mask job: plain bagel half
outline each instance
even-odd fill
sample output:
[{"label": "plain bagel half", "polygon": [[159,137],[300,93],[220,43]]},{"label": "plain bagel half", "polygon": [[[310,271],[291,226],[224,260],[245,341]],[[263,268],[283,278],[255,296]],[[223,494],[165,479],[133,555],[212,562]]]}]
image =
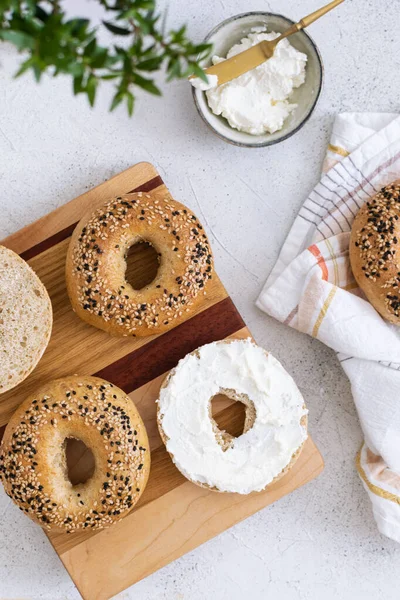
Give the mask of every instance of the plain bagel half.
[{"label": "plain bagel half", "polygon": [[12,389],[20,383],[31,373],[38,363],[47,347],[51,336],[53,316],[51,303],[47,290],[31,267],[17,254],[4,246],[0,246],[0,394]]}]

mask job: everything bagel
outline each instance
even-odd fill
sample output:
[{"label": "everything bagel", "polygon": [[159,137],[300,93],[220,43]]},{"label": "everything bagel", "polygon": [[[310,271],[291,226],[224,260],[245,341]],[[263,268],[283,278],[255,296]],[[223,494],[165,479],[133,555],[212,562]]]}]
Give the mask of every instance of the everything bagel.
[{"label": "everything bagel", "polygon": [[[17,409],[7,426],[0,448],[0,476],[6,492],[27,515],[47,529],[63,530],[69,533],[87,528],[101,529],[123,518],[134,506],[142,494],[148,479],[150,464],[150,454],[146,430],[133,402],[121,390],[105,380],[88,376],[73,376],[49,382],[31,396]],[[95,463],[94,473],[86,482],[73,485],[69,479],[66,460],[66,441],[70,438],[79,439],[92,451]]]},{"label": "everything bagel", "polygon": [[362,206],[355,218],[352,228],[350,244],[350,258],[353,274],[359,286],[363,291],[369,301],[384,318],[396,325],[400,325],[400,259],[399,252],[400,230],[399,222],[400,212],[400,181],[396,181],[382,189]]},{"label": "everything bagel", "polygon": [[[83,320],[114,335],[129,336],[144,336],[166,331],[185,320],[194,312],[205,293],[207,283],[212,277],[212,255],[207,237],[196,216],[184,206],[172,199],[167,192],[146,194],[138,192],[116,198],[80,221],[72,237],[67,256],[66,269],[67,288],[73,309]],[[141,241],[149,242],[159,254],[159,268],[154,281],[139,290],[135,290],[125,279],[127,253],[130,247]]]}]

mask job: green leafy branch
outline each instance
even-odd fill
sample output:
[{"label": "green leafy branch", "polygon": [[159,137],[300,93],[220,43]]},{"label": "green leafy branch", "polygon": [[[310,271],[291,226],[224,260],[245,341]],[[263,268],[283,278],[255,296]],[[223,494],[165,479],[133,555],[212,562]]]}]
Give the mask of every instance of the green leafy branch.
[{"label": "green leafy branch", "polygon": [[59,74],[66,74],[72,77],[74,94],[87,94],[90,105],[94,104],[100,81],[111,80],[116,84],[110,110],[114,110],[120,103],[125,102],[130,116],[133,112],[135,99],[135,88],[140,88],[154,95],[161,95],[161,91],[151,76],[162,68],[165,72],[167,81],[187,77],[193,73],[204,79],[205,75],[199,64],[211,52],[211,46],[205,43],[195,44],[187,37],[186,26],[167,31],[156,9],[156,0],[97,0],[111,16],[101,23],[107,30],[120,39],[120,43],[107,46],[101,45],[98,40],[98,28],[92,26],[88,19],[80,18],[68,19],[62,8],[62,3],[57,0],[34,1],[0,0],[0,39],[14,44],[25,56],[16,76],[31,70],[38,82],[45,71],[55,77]]}]

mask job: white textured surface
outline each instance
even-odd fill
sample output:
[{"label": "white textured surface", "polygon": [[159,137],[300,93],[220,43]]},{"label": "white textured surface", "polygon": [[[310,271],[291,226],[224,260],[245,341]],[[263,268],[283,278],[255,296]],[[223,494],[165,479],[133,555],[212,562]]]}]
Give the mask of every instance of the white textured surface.
[{"label": "white textured surface", "polygon": [[[219,274],[258,342],[272,351],[294,377],[309,406],[311,432],[326,461],[325,471],[317,480],[214,539],[120,595],[120,599],[160,600],[235,599],[326,600],[399,600],[400,547],[379,535],[373,522],[369,502],[354,469],[354,457],[362,438],[347,382],[332,352],[321,344],[270,319],[255,308],[253,302],[272,267],[295,214],[318,176],[334,113],[343,110],[399,110],[399,41],[394,26],[399,23],[398,5],[390,0],[346,0],[345,5],[312,27],[311,32],[322,53],[326,70],[325,85],[321,100],[309,123],[294,137],[273,148],[254,150],[231,147],[214,137],[197,117],[187,82],[169,84],[162,100],[148,96],[138,101],[135,117],[130,121],[122,109],[112,115],[107,114],[108,94],[106,90],[92,112],[83,98],[72,99],[69,82],[60,79],[36,85],[28,78],[12,81],[16,60],[11,48],[0,46],[0,132],[1,238],[138,161],[149,160],[160,170],[173,194],[198,212],[211,238]],[[42,532],[17,510],[0,489],[0,600],[23,599],[74,600],[80,597]],[[246,10],[269,9],[299,18],[322,3],[315,0],[256,0],[250,4],[244,0],[205,0],[201,3],[171,0],[169,21],[188,21],[191,34],[199,39],[223,18]],[[82,3],[67,0],[73,9]]]}]

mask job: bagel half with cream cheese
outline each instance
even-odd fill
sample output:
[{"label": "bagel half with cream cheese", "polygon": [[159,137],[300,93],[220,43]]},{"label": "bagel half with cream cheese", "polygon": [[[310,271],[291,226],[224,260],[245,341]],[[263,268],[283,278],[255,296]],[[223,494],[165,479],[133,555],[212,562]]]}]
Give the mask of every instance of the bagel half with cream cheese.
[{"label": "bagel half with cream cheese", "polygon": [[[218,492],[233,492],[243,494],[260,491],[275,482],[291,469],[300,454],[307,436],[307,413],[303,398],[294,381],[277,360],[250,340],[226,340],[205,345],[183,358],[164,380],[159,394],[157,419],[161,437],[174,463],[184,476],[196,484]],[[211,414],[211,399],[218,394],[224,394],[230,398],[245,403],[246,416],[243,434],[236,438],[219,429]]]}]

